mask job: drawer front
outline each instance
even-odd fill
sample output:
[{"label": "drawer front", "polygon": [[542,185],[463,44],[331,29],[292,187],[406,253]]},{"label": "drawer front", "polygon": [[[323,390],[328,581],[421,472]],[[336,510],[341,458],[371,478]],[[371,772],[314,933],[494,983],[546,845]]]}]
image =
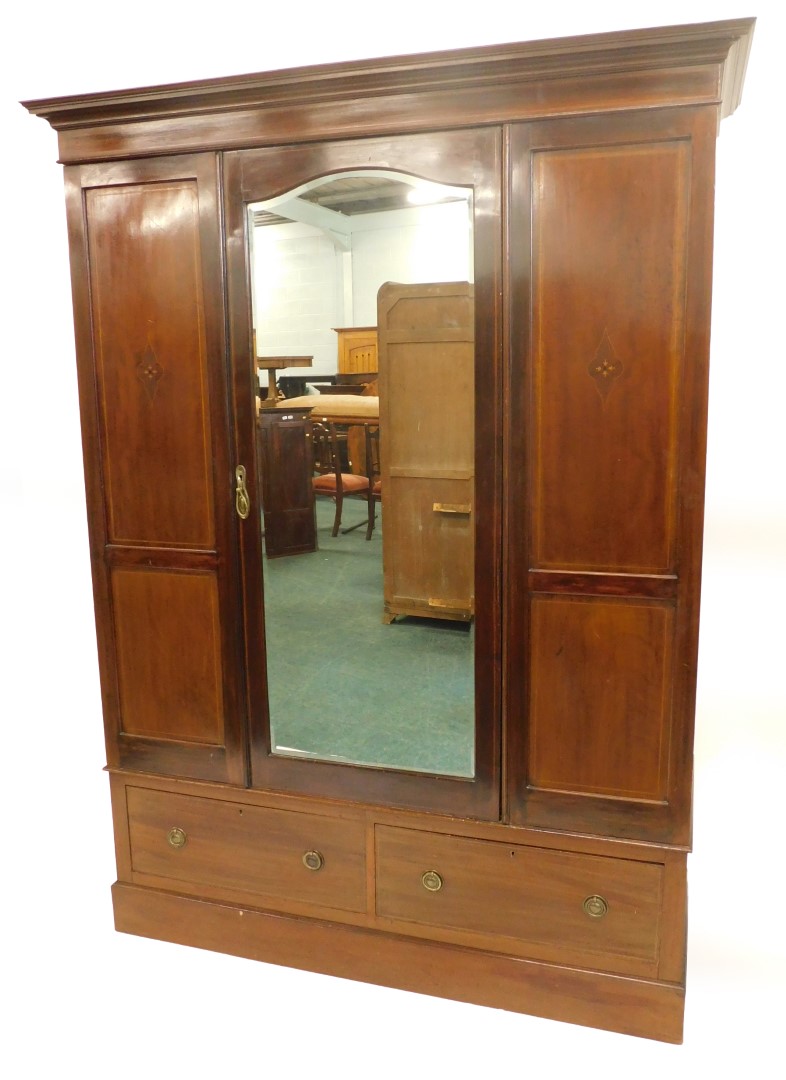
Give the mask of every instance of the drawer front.
[{"label": "drawer front", "polygon": [[268,900],[289,900],[357,912],[366,910],[365,829],[359,822],[131,787],[127,789],[132,871],[189,886],[187,892],[198,892],[200,886],[212,890],[230,890],[259,895],[261,907]]},{"label": "drawer front", "polygon": [[659,864],[514,845],[380,826],[376,830],[377,870],[377,916],[460,931],[462,940],[477,934],[479,944],[489,945],[491,939],[500,939],[494,947],[526,952],[521,943],[533,943],[544,956],[552,947],[556,959],[563,959],[565,950],[617,957],[647,965],[657,962],[663,867]]}]

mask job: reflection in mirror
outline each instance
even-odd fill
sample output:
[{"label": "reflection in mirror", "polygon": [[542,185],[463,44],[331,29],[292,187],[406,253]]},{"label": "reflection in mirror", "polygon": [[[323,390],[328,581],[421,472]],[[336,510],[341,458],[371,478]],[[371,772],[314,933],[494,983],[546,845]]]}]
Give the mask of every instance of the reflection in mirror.
[{"label": "reflection in mirror", "polygon": [[462,777],[474,776],[474,336],[472,190],[433,184],[402,173],[366,169],[324,177],[271,200],[249,205],[254,341],[260,380],[257,447],[265,558],[265,618],[271,746],[273,754]]}]

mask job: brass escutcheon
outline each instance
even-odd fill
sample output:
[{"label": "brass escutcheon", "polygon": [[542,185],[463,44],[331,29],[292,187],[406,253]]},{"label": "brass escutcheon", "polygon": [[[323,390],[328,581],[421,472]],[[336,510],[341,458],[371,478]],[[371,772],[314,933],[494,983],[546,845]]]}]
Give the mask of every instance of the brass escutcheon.
[{"label": "brass escutcheon", "polygon": [[318,851],[312,850],[306,852],[302,858],[303,863],[306,868],[312,871],[317,871],[321,869],[324,864],[324,858]]},{"label": "brass escutcheon", "polygon": [[424,888],[431,892],[438,892],[443,886],[443,878],[435,871],[431,870],[426,872],[422,876],[421,881]]},{"label": "brass escutcheon", "polygon": [[594,894],[587,897],[583,903],[583,909],[586,914],[592,918],[601,918],[608,912],[608,903],[603,897]]},{"label": "brass escutcheon", "polygon": [[180,849],[185,846],[187,840],[187,836],[184,830],[178,827],[172,827],[167,834],[167,841],[174,849]]}]

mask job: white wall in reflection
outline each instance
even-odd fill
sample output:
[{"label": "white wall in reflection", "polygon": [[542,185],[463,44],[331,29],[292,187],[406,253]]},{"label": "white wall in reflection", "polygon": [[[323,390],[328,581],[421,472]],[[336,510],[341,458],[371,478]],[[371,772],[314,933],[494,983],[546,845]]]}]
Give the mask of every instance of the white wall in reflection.
[{"label": "white wall in reflection", "polygon": [[467,201],[460,201],[354,216],[350,236],[342,243],[320,227],[298,222],[286,222],[253,227],[254,303],[257,354],[261,356],[286,355],[314,355],[312,374],[334,374],[337,364],[337,340],[333,327],[376,325],[377,290],[387,281],[415,283],[434,281],[473,280],[471,218],[471,208]]}]

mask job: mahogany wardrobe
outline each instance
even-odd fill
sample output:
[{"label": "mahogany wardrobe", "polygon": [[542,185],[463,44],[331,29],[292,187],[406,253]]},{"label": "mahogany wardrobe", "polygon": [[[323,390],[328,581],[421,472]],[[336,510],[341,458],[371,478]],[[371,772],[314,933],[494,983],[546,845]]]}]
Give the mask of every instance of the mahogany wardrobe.
[{"label": "mahogany wardrobe", "polygon": [[[739,105],[754,20],[737,20],[433,53],[23,103],[57,130],[65,180],[99,659],[116,843],[115,921],[122,931],[250,958],[672,1042],[682,1039],[686,957],[686,865],[691,843],[692,752],[699,612],[710,322],[715,144],[720,122]],[[310,235],[308,214],[330,213],[336,229],[318,227],[335,265],[360,267],[372,231],[339,202],[350,189],[428,185],[444,191],[435,214],[462,216],[467,237],[460,270],[444,269],[447,247],[432,242],[424,283],[470,281],[475,299],[471,423],[442,424],[443,443],[461,437],[475,449],[459,513],[474,542],[471,617],[452,621],[402,615],[383,622],[382,585],[369,601],[374,662],[358,660],[361,645],[327,635],[315,599],[299,665],[286,620],[300,603],[297,584],[284,575],[329,555],[326,547],[276,560],[265,555],[260,501],[258,391],[260,227],[272,229],[296,206],[290,229]],[[437,353],[451,330],[421,331],[424,379],[404,380],[414,408],[440,410],[440,389],[459,376]],[[453,497],[417,487],[419,460],[396,458],[425,508],[450,529]],[[339,554],[355,568],[386,532],[384,487],[380,529],[338,535]],[[376,317],[358,302],[351,318],[339,308],[324,328],[373,325]],[[408,667],[426,656],[432,680],[419,698]],[[292,355],[315,352],[292,314]],[[365,602],[346,591],[343,605],[360,626]],[[443,641],[465,658],[442,668]],[[371,696],[392,666],[396,678],[381,698]],[[314,681],[342,666],[337,689]],[[433,451],[429,475],[451,479]]]}]

